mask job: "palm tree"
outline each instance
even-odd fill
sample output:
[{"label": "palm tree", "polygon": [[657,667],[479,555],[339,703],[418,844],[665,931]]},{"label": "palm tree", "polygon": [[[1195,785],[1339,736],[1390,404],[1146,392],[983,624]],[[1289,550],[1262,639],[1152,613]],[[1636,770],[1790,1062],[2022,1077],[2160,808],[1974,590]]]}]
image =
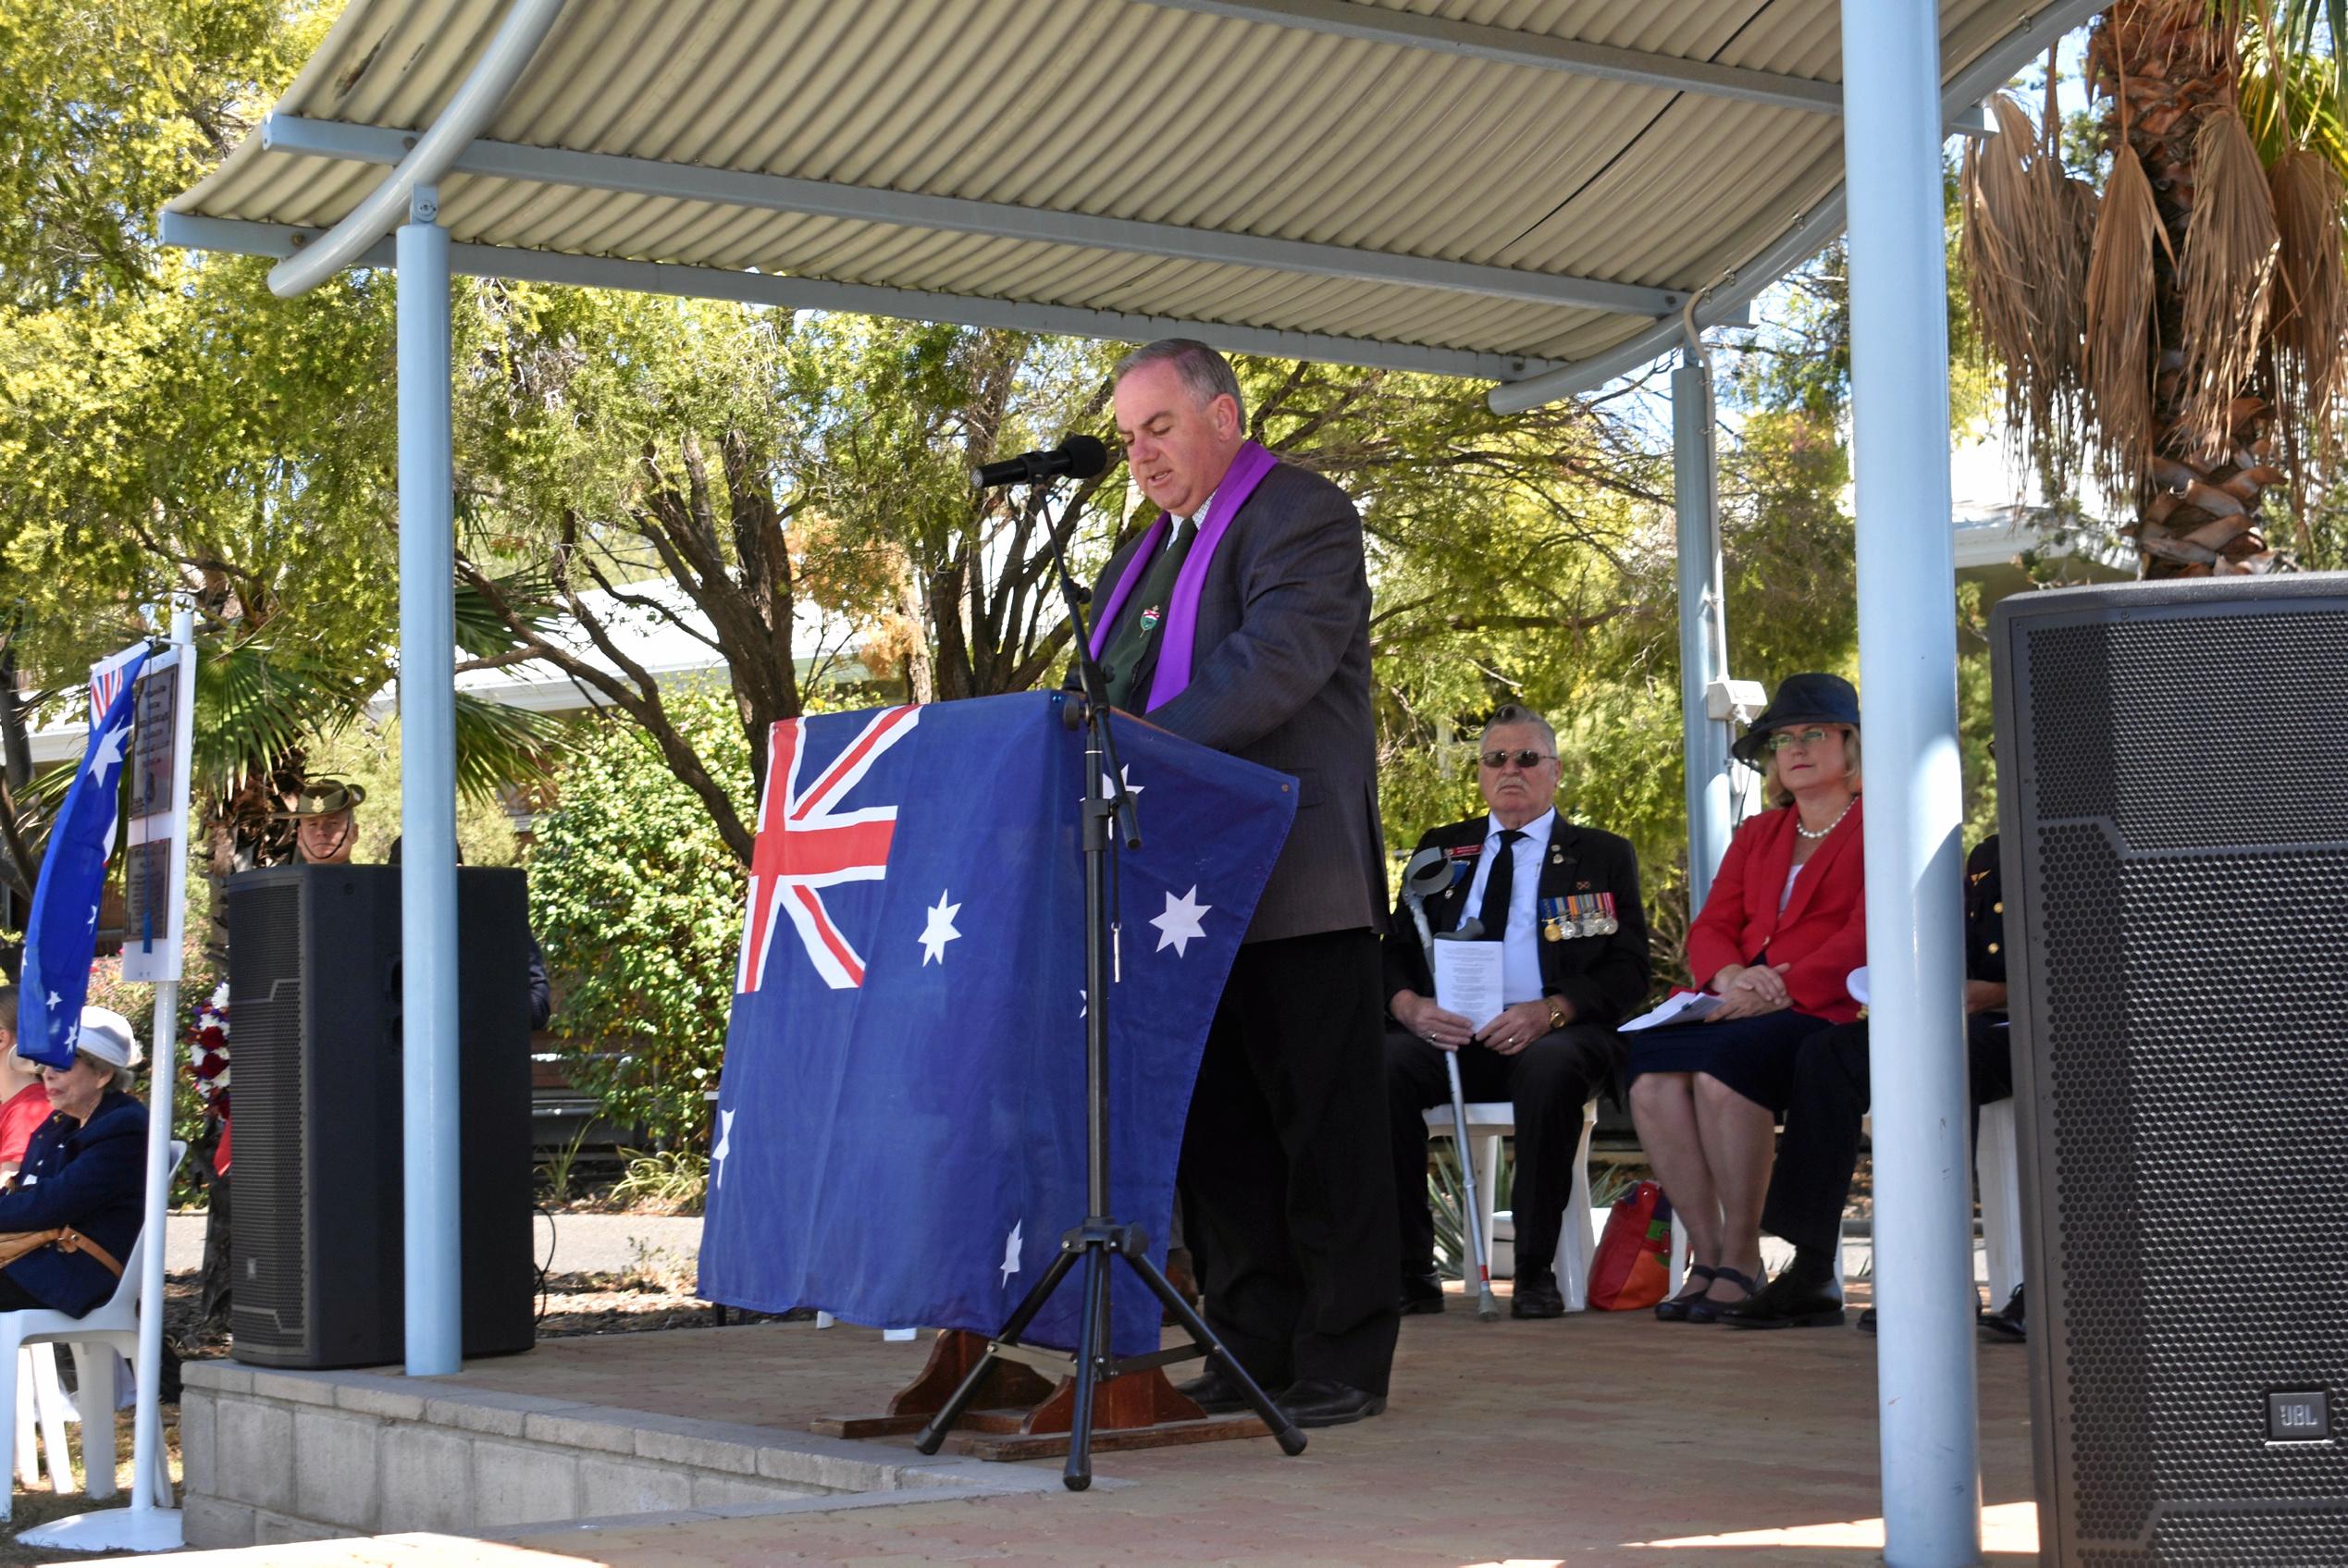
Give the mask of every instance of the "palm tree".
[{"label": "palm tree", "polygon": [[2310,453],[2329,450],[2348,360],[2348,282],[2342,272],[2348,141],[2341,132],[2341,64],[2330,25],[2338,0],[2122,0],[2095,23],[2086,59],[2110,170],[2100,193],[2064,165],[2050,56],[2047,103],[2038,124],[2010,98],[1994,104],[2001,132],[1967,156],[1963,261],[1983,340],[2008,377],[2008,420],[2054,494],[2067,492],[2082,467],[2135,508],[2132,534],[2146,577],[2267,571],[2291,559],[2270,544],[2263,502],[2277,485],[2292,486],[2296,545],[2311,550],[2304,488]]}]

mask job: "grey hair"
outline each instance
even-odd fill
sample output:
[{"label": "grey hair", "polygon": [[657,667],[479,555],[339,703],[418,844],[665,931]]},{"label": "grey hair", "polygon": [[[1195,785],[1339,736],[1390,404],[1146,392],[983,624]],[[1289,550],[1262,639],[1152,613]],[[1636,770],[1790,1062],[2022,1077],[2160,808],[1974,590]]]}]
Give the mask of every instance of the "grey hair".
[{"label": "grey hair", "polygon": [[1488,735],[1493,729],[1509,725],[1533,727],[1542,734],[1551,754],[1558,751],[1555,733],[1551,723],[1539,713],[1521,705],[1511,703],[1501,706],[1489,717],[1483,731]]},{"label": "grey hair", "polygon": [[1203,406],[1220,395],[1231,398],[1238,412],[1240,427],[1246,428],[1245,402],[1236,374],[1226,358],[1203,341],[1187,339],[1163,339],[1132,351],[1118,361],[1112,371],[1113,384],[1148,364],[1163,363],[1171,364]]}]

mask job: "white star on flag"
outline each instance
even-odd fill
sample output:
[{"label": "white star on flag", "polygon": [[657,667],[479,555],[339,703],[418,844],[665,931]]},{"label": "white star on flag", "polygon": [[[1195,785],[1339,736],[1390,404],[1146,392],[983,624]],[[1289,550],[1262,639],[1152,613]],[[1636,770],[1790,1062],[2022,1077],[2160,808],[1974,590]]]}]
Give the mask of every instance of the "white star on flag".
[{"label": "white star on flag", "polygon": [[1021,1271],[1022,1232],[1022,1222],[1016,1221],[1007,1239],[1005,1258],[1001,1267],[1003,1277],[1000,1288],[1007,1290],[1010,1275]]},{"label": "white star on flag", "polygon": [[53,1012],[60,1006],[62,1001],[60,995],[53,991],[47,994],[46,1000],[46,1007]]},{"label": "white star on flag", "polygon": [[[1131,782],[1130,765],[1120,766],[1119,776],[1128,794],[1136,797],[1145,788]],[[1112,782],[1105,772],[1101,778],[1102,796],[1104,799],[1114,798],[1116,792]]]},{"label": "white star on flag", "polygon": [[729,1109],[720,1111],[720,1133],[711,1155],[711,1163],[716,1171],[715,1185],[722,1189],[724,1162],[730,1154],[730,1128],[736,1113]]},{"label": "white star on flag", "polygon": [[103,779],[105,768],[120,766],[124,760],[123,748],[130,725],[124,724],[105,733],[92,752],[89,767],[91,778]]},{"label": "white star on flag", "polygon": [[1202,917],[1214,907],[1196,902],[1197,886],[1193,885],[1180,900],[1168,893],[1164,913],[1149,921],[1161,932],[1156,951],[1172,945],[1179,957],[1185,956],[1187,944],[1191,939],[1203,939]]},{"label": "white star on flag", "polygon": [[1079,1018],[1081,1021],[1088,1016],[1089,1008],[1089,997],[1087,992],[1082,988],[1079,988],[1080,1004]]},{"label": "white star on flag", "polygon": [[961,936],[952,923],[960,907],[959,904],[947,902],[948,893],[942,888],[939,903],[926,909],[928,920],[919,940],[924,954],[922,963],[924,967],[933,961],[941,964],[945,944]]}]

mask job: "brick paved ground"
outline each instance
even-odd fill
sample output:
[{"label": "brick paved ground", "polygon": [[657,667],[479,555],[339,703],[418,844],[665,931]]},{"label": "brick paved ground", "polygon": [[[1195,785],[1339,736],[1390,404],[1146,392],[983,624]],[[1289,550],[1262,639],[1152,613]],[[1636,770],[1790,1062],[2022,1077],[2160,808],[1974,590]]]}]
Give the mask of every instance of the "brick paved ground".
[{"label": "brick paved ground", "polygon": [[[1558,1322],[1480,1324],[1458,1310],[1406,1321],[1390,1413],[1356,1426],[1315,1434],[1304,1456],[1286,1460],[1267,1439],[1101,1457],[1097,1474],[1129,1483],[1087,1493],[949,1500],[768,1519],[696,1518],[513,1537],[491,1558],[482,1543],[409,1538],[212,1555],[206,1561],[417,1565],[493,1561],[521,1568],[556,1568],[565,1558],[621,1567],[686,1561],[720,1564],[892,1562],[1420,1563],[1453,1568],[1484,1562],[1826,1564],[1878,1561],[1876,1472],[1872,1342],[1848,1329],[1756,1334],[1658,1324],[1646,1315],[1588,1315]],[[864,1330],[796,1324],[559,1340],[523,1357],[475,1364],[457,1381],[484,1387],[796,1430],[818,1414],[875,1410],[922,1353]],[[1979,1361],[1989,1562],[2033,1561],[2025,1369],[2019,1351],[1983,1344]]]}]

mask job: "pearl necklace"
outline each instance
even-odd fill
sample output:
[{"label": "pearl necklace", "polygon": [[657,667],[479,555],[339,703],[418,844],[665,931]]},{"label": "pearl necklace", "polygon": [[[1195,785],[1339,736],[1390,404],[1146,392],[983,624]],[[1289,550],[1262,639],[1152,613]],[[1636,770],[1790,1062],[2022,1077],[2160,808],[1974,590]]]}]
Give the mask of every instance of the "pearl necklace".
[{"label": "pearl necklace", "polygon": [[1857,802],[1858,796],[1854,795],[1834,820],[1823,829],[1814,832],[1801,825],[1798,819],[1797,825],[1798,835],[1805,840],[1815,841],[1822,840],[1828,836],[1848,814]]}]

